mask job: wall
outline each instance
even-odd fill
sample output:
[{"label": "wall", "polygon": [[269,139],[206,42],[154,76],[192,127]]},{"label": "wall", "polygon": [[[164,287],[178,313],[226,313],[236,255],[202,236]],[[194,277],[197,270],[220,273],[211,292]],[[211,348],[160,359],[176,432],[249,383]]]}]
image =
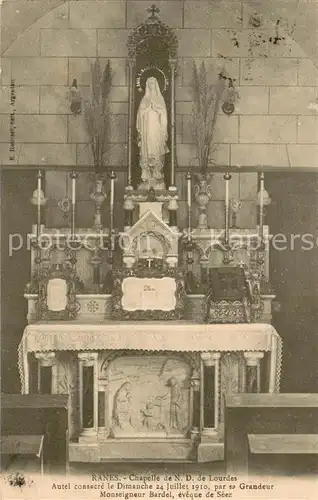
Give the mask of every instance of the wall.
[{"label": "wall", "polygon": [[[240,96],[234,114],[229,117],[221,113],[217,125],[217,150],[214,159],[218,165],[246,166],[251,168],[262,165],[280,168],[301,167],[314,168],[318,166],[317,127],[317,74],[316,61],[317,5],[314,0],[285,0],[255,1],[221,0],[199,1],[166,0],[157,2],[162,19],[176,30],[180,42],[177,84],[177,139],[178,185],[184,199],[184,172],[196,155],[189,125],[191,98],[189,90],[192,62],[205,60],[213,80],[222,67],[233,80]],[[89,60],[99,57],[105,62],[110,57],[115,76],[112,98],[112,145],[109,163],[118,171],[123,171],[127,161],[127,104],[128,94],[126,58],[127,54],[126,41],[130,30],[146,18],[150,1],[109,1],[99,0],[77,1],[25,1],[4,1],[2,13],[2,45],[1,152],[2,164],[69,166],[90,166],[92,162],[83,116],[74,116],[70,113],[68,94],[71,81],[76,78],[85,97],[90,88]],[[231,184],[231,193],[244,201],[237,223],[242,227],[256,224],[253,201],[256,191],[256,174],[234,174]],[[56,203],[68,193],[65,174],[48,174],[47,193],[50,199],[50,224],[60,225],[66,224]],[[209,224],[219,227],[223,225],[222,202],[224,189],[221,174],[216,174],[212,183],[212,201],[209,208]],[[93,209],[89,196],[90,179],[82,173],[79,189],[80,204],[78,216],[82,226],[90,225]],[[9,160],[10,78],[15,80],[16,90],[15,134],[16,148],[15,160]],[[125,176],[123,172],[118,172],[117,194],[123,191]],[[179,214],[181,225],[185,222],[185,206],[182,202]]]}]

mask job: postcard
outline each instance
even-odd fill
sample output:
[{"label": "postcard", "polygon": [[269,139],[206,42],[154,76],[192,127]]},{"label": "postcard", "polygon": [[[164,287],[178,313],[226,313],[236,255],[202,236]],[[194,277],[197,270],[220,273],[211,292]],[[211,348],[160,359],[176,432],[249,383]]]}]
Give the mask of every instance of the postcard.
[{"label": "postcard", "polygon": [[1,499],[86,499],[316,499],[318,492],[318,388],[317,384],[318,256],[317,234],[318,166],[317,118],[318,100],[317,40],[318,6],[316,0],[159,0],[154,4],[147,0],[1,0],[1,96],[0,100],[1,222]]}]

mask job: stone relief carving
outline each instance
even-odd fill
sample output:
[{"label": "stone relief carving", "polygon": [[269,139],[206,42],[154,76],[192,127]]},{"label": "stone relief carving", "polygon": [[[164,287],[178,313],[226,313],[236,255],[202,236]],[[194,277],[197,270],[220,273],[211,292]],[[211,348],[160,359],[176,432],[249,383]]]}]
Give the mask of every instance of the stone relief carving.
[{"label": "stone relief carving", "polygon": [[179,436],[183,437],[189,429],[190,405],[190,383],[192,368],[185,360],[169,355],[152,354],[144,356],[136,355],[124,356],[117,358],[110,362],[107,369],[109,406],[110,410],[111,434],[114,437],[142,436],[155,435],[159,437]]}]

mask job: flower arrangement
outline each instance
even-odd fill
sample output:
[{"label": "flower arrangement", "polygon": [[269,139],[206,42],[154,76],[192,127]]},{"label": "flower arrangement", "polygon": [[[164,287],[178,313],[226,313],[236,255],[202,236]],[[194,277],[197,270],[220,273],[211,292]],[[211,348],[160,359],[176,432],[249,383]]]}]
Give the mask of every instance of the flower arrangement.
[{"label": "flower arrangement", "polygon": [[113,75],[109,59],[103,71],[101,68],[99,58],[91,64],[91,95],[88,101],[85,103],[84,112],[87,130],[89,135],[94,164],[95,172],[100,174],[104,171],[108,161],[107,155],[109,151],[110,113],[109,106]]},{"label": "flower arrangement", "polygon": [[192,116],[192,129],[197,149],[200,171],[201,174],[206,175],[213,151],[215,147],[214,142],[214,138],[215,128],[225,86],[225,81],[221,73],[215,83],[209,83],[209,80],[204,60],[198,69],[196,63],[193,61],[193,74],[191,84],[191,88],[193,101]]}]

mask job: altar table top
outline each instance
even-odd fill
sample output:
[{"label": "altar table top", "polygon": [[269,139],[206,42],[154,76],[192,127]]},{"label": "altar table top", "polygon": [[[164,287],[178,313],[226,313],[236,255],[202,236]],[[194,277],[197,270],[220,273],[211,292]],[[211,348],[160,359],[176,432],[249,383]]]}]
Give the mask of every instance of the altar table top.
[{"label": "altar table top", "polygon": [[234,324],[197,324],[182,322],[113,322],[99,324],[86,324],[73,322],[43,323],[31,324],[26,327],[20,344],[25,352],[67,350],[95,350],[107,349],[114,350],[118,349],[162,351],[162,350],[199,352],[210,351],[226,351],[241,350],[269,351],[272,347],[272,338],[280,338],[272,325],[260,323]]}]

